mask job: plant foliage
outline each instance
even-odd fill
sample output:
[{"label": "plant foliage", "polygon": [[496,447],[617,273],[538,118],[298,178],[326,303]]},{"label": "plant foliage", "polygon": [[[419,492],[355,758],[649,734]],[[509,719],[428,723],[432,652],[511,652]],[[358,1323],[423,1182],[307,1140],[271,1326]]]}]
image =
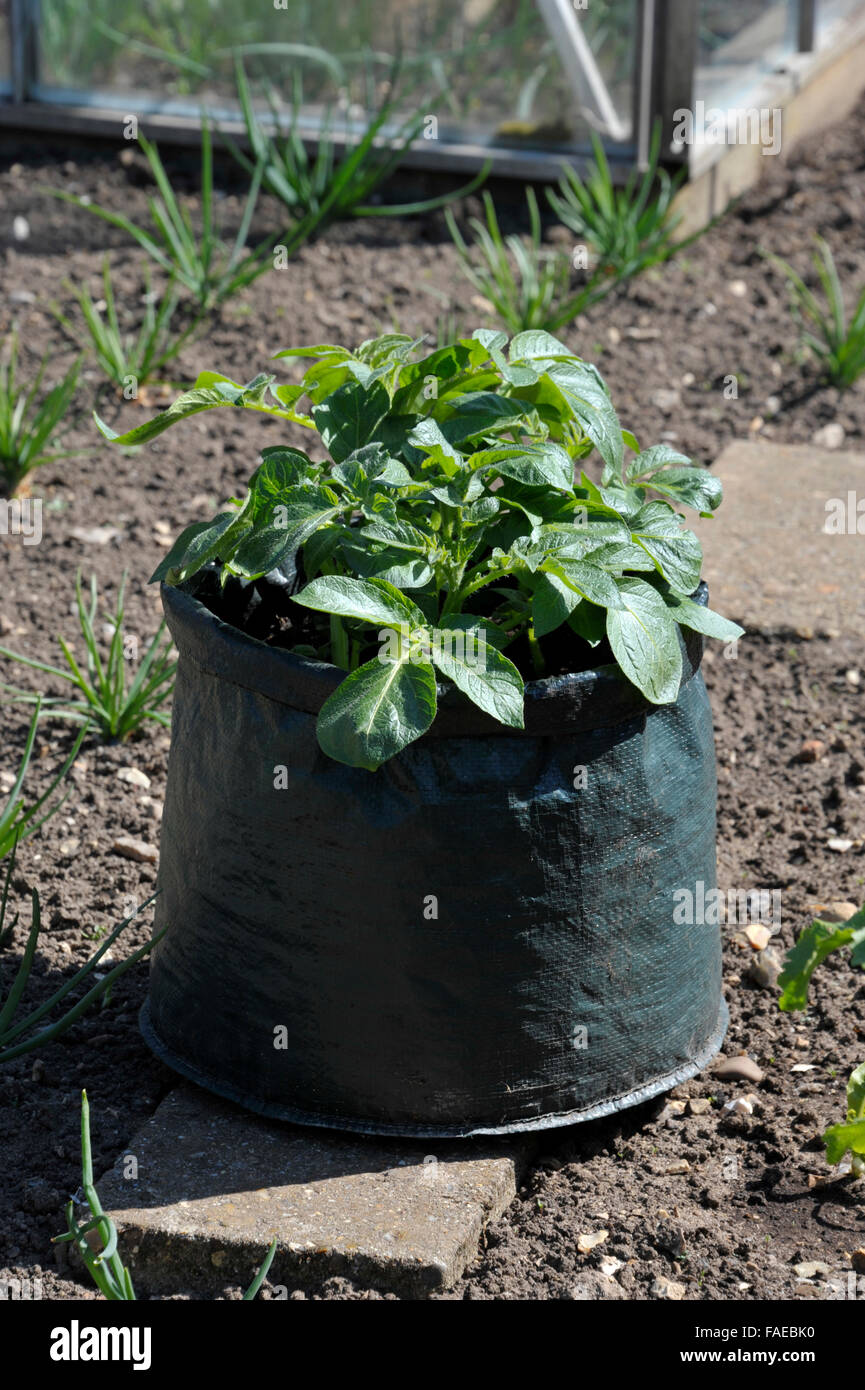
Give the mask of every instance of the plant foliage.
[{"label": "plant foliage", "polygon": [[672,178],[659,164],[661,129],[659,123],[654,129],[647,168],[641,176],[635,167],[623,186],[617,187],[614,183],[602,143],[596,134],[592,133],[594,159],[584,180],[571,166],[564,166],[557,192],[549,189],[547,196],[551,206],[565,226],[594,249],[601,273],[625,279],[668,259],[676,249],[673,234],[680,219],[671,214],[671,204],[682,176]]},{"label": "plant foliage", "polygon": [[28,388],[21,384],[18,377],[18,334],[10,335],[8,358],[0,367],[0,491],[8,496],[15,492],[32,470],[46,463],[74,455],[77,450],[59,450],[52,447],[52,441],[75,393],[80,363],[76,361],[62,379],[39,399],[43,379],[51,357],[50,352],[42,359],[33,384]]},{"label": "plant foliage", "polygon": [[[267,373],[242,386],[210,371],[161,414],[120,437],[100,422],[103,434],[125,445],[141,444],[195,413],[226,406],[261,411],[317,431],[323,450],[319,459],[288,445],[265,449],[246,493],[208,523],[194,523],[183,531],[152,577],[173,584],[188,580],[206,565],[219,563],[223,581],[294,573],[299,649],[343,667],[349,673],[321,710],[318,727],[320,746],[336,760],[372,770],[424,733],[435,718],[440,680],[506,725],[522,727],[524,676],[591,665],[594,647],[654,704],[676,700],[683,668],[681,626],[730,641],[743,630],[691,599],[700,579],[701,547],[677,508],[690,507],[709,517],[722,500],[719,479],[663,443],[644,450],[620,424],[601,375],[546,331],[523,332],[509,342],[504,332],[481,331],[417,359],[419,343],[393,333],[366,342],[354,351],[328,344],[286,349],[279,359],[314,358],[300,382],[280,385]],[[600,485],[576,468],[596,450],[603,465]]]},{"label": "plant foliage", "polygon": [[827,379],[842,390],[851,386],[865,370],[865,287],[861,292],[849,322],[845,309],[843,289],[831,250],[823,237],[817,236],[813,262],[823,293],[825,304],[821,302],[791,265],[775,256],[769,258],[787,277],[790,293],[791,310],[801,332],[802,341],[816,357]]},{"label": "plant foliage", "polygon": [[[38,890],[32,892],[31,927],[20,964],[5,995],[0,995],[0,1063],[10,1061],[54,1041],[97,1003],[106,999],[117,979],[147,954],[161,933],[100,976],[95,973],[100,962],[135,915],[131,914],[115,927],[92,957],[73,975],[64,981],[48,999],[18,1017],[30,975],[41,930],[41,910]],[[17,913],[11,924],[5,921],[15,858],[14,850],[8,864],[0,900],[0,951],[11,944],[18,919]],[[85,994],[52,1021],[58,1007],[81,985],[93,980]]]},{"label": "plant foliage", "polygon": [[[830,954],[849,947],[851,964],[865,970],[865,906],[841,926],[818,919],[809,926],[786,956],[783,970],[778,981],[781,991],[779,1006],[783,1011],[800,1011],[807,1007],[809,986],[815,970]],[[847,1121],[829,1126],[823,1137],[829,1163],[835,1165],[841,1162],[847,1152],[852,1152],[852,1169],[857,1176],[865,1176],[865,1061],[851,1073],[847,1087]]]},{"label": "plant foliage", "polygon": [[[86,724],[94,723],[106,741],[123,741],[149,721],[168,727],[171,717],[164,708],[173,690],[176,662],[170,658],[172,645],[163,621],[138,660],[137,644],[124,631],[126,574],[121,580],[115,609],[108,623],[110,631],[107,654],[101,655],[96,631],[98,596],[95,575],[90,580],[89,603],[84,600],[80,572],[76,578],[76,608],[85,650],[84,664],[80,664],[64,638],[58,639],[66,663],[66,669],[32,659],[0,645],[0,655],[65,682],[79,692],[79,696],[45,696],[8,686],[0,687],[10,693],[14,701],[36,704],[58,717]],[[128,668],[135,664],[135,673],[130,682],[127,677]]]}]

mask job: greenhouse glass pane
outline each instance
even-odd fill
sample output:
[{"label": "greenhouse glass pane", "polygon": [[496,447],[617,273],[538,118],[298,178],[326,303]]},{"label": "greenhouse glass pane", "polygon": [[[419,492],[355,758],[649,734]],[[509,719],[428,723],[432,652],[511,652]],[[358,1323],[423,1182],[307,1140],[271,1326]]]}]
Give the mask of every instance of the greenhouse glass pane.
[{"label": "greenhouse glass pane", "polygon": [[695,85],[695,97],[716,105],[729,106],[746,95],[765,73],[771,71],[797,48],[798,0],[700,0],[699,13],[698,62]]},{"label": "greenhouse glass pane", "polygon": [[816,13],[816,46],[821,47],[832,42],[838,22],[846,20],[857,12],[865,14],[865,5],[862,0],[817,0]]},{"label": "greenhouse glass pane", "polygon": [[560,35],[548,16],[556,1],[518,0],[304,0],[283,0],[252,8],[248,0],[136,0],[134,7],[122,0],[41,0],[39,96],[57,100],[64,91],[141,99],[177,112],[227,111],[235,98],[234,65],[239,53],[253,84],[272,84],[288,110],[297,97],[306,109],[356,108],[366,112],[388,94],[395,55],[401,53],[398,89],[405,107],[422,104],[437,118],[440,138],[474,138],[504,144],[551,146],[585,142],[589,126],[605,127],[597,105],[598,88],[623,127],[630,127],[637,0],[594,0],[581,12],[566,0],[561,6],[578,24],[591,73],[585,89],[575,89],[572,63],[562,61]]}]

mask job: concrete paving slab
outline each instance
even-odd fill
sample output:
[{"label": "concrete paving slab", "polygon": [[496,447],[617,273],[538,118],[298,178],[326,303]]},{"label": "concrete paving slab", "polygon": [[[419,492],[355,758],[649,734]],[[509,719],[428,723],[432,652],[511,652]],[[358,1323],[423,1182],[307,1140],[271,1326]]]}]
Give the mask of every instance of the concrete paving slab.
[{"label": "concrete paving slab", "polygon": [[704,548],[704,575],[710,588],[710,606],[752,631],[793,633],[802,637],[865,633],[865,455],[806,446],[781,445],[762,440],[730,443],[713,466],[724,485],[724,502],[713,520],[698,520],[695,527]]},{"label": "concrete paving slab", "polygon": [[264,1120],[185,1082],[166,1098],[98,1188],[102,1203],[119,1227],[122,1254],[138,1291],[158,1294],[194,1290],[207,1297],[233,1284],[247,1286],[273,1238],[279,1241],[269,1281],[289,1286],[339,1274],[382,1290],[417,1296],[452,1285],[476,1255],[483,1228],[510,1205],[529,1144],[507,1138],[463,1143],[373,1139]]}]

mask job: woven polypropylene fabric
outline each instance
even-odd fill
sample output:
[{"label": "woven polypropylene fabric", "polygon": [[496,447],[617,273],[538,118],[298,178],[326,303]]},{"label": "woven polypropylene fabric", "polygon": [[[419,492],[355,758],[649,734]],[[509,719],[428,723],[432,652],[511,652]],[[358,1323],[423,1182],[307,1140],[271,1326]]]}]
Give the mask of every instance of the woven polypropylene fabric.
[{"label": "woven polypropylene fabric", "polygon": [[650,707],[613,672],[588,673],[530,686],[526,732],[478,731],[473,711],[451,708],[447,728],[416,742],[374,774],[334,763],[316,745],[315,711],[334,684],[332,669],[264,646],[216,619],[188,593],[165,591],[167,615],[180,655],[162,839],[158,925],[170,928],[153,955],[150,1002],[142,1025],[151,1047],[186,1075],[263,1113],[299,1121],[382,1133],[457,1134],[567,1123],[638,1101],[703,1066],[723,1036],[719,928],[674,921],[674,890],[715,887],[715,771],[711,717],[694,633],[685,652],[686,677],[675,705]]}]

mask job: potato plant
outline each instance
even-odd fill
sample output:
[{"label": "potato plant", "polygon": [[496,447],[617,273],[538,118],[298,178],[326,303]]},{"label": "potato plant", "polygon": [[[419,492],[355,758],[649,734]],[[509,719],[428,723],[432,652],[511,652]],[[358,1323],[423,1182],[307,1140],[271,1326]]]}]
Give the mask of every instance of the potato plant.
[{"label": "potato plant", "polygon": [[[292,584],[300,654],[336,663],[348,673],[318,716],[319,744],[335,760],[372,770],[426,732],[435,717],[442,679],[504,725],[522,728],[524,679],[613,664],[654,705],[676,701],[684,665],[680,626],[729,641],[743,630],[693,599],[701,575],[701,546],[678,509],[687,506],[709,517],[721,502],[721,481],[664,443],[643,450],[632,432],[622,428],[600,373],[548,333],[479,331],[423,356],[421,342],[393,333],[367,341],[354,351],[328,344],[285,349],[277,359],[314,359],[300,381],[287,385],[264,373],[243,385],[210,371],[157,417],[119,436],[96,418],[105,436],[127,446],[146,443],[180,420],[225,405],[260,411],[317,432],[316,457],[292,446],[266,448],[245,494],[212,519],[186,527],[152,578],[182,584],[207,565],[218,564],[223,583],[278,575]],[[603,469],[597,483],[580,466],[596,450]]]}]

